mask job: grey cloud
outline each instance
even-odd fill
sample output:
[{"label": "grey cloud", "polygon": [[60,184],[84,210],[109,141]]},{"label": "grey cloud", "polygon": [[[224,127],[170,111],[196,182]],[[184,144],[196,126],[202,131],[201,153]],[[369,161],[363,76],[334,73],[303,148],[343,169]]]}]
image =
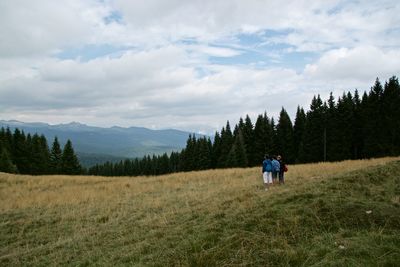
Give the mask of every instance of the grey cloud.
[{"label": "grey cloud", "polygon": [[0,42],[0,57],[21,57],[43,55],[48,55],[63,47],[76,45],[89,40],[92,30],[96,27],[94,18],[101,15],[92,10],[91,13],[86,12],[94,7],[95,1],[88,1],[84,2],[75,0],[63,2],[58,2],[50,0],[29,1],[17,0],[5,0],[0,3]]}]

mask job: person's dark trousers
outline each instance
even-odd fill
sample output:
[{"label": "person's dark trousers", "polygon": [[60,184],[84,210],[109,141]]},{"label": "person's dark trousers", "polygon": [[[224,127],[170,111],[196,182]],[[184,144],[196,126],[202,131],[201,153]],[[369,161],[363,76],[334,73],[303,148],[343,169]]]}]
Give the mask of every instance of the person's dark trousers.
[{"label": "person's dark trousers", "polygon": [[284,184],[284,172],[279,172],[279,182],[280,184]]}]

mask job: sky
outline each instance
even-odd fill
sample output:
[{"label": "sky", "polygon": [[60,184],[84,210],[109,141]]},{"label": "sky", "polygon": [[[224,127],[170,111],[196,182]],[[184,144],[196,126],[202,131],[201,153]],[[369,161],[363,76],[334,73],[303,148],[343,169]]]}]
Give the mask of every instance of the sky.
[{"label": "sky", "polygon": [[43,0],[0,0],[0,119],[56,124],[74,121],[100,127],[120,126],[124,127],[139,126],[155,129],[171,128],[208,134],[221,129],[228,119],[232,125],[247,114],[255,122],[257,115],[265,112],[277,120],[283,106],[293,121],[298,104],[308,110],[312,97],[318,93],[325,100],[331,91],[337,97],[350,90],[368,91],[378,76],[382,82],[400,73],[400,1],[372,0],[357,1],[253,0],[139,0],[71,0],[65,1]]}]

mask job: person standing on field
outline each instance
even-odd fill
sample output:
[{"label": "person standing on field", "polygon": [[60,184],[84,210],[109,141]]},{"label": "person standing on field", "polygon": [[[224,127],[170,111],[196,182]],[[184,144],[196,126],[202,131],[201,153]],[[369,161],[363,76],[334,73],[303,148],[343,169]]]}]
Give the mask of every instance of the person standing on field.
[{"label": "person standing on field", "polygon": [[269,185],[270,184],[272,184],[272,163],[271,158],[267,155],[265,155],[265,158],[263,162],[262,172],[263,174],[263,179],[264,183],[265,191],[268,191]]},{"label": "person standing on field", "polygon": [[279,155],[278,154],[277,159],[280,164],[279,177],[279,184],[284,184],[284,173],[287,169],[286,165],[283,160],[281,156]]},{"label": "person standing on field", "polygon": [[272,179],[274,184],[277,183],[278,174],[280,171],[280,164],[278,160],[277,160],[275,156],[274,156],[272,160]]}]

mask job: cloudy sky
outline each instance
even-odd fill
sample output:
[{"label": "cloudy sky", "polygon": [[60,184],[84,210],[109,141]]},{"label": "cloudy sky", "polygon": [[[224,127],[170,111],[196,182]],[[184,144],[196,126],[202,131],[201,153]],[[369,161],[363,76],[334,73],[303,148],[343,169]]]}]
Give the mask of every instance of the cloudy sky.
[{"label": "cloudy sky", "polygon": [[213,0],[84,0],[55,1],[51,0],[0,0],[0,119],[13,119],[30,122],[39,121],[54,124],[74,121],[99,126],[142,126],[156,129],[173,128],[197,132],[210,133],[220,128],[229,120],[235,124],[239,117],[249,114],[252,119],[265,111],[275,118],[283,105],[293,117],[298,104],[308,109],[312,96],[319,93],[325,100],[331,90],[337,97],[345,90],[368,90],[377,76],[384,81],[393,75],[400,76],[400,1],[347,1],[325,0],[321,1]]}]

